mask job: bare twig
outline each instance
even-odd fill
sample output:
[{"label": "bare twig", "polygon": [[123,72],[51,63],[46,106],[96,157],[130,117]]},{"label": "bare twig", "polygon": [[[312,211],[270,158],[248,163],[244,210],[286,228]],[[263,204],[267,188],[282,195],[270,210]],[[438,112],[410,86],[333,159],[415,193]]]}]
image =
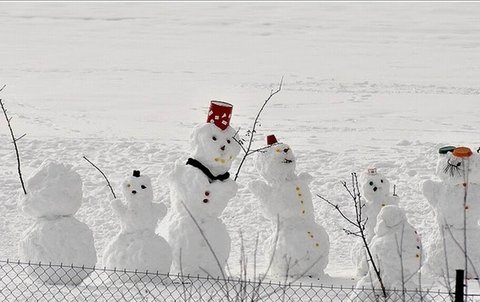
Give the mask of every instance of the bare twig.
[{"label": "bare twig", "polygon": [[[7,111],[1,98],[0,101],[0,105],[4,114],[5,119],[7,123],[15,150],[17,162],[17,167],[18,173],[23,191],[26,196],[28,194],[27,193],[22,175],[21,168],[21,162],[18,148],[17,143],[17,141],[24,137],[25,137],[26,134],[24,134],[18,138],[15,137],[11,124],[12,117],[8,117]],[[0,93],[6,86],[5,84],[0,90]]]},{"label": "bare twig", "polygon": [[366,219],[363,218],[363,210],[364,206],[360,192],[358,180],[356,173],[351,173],[351,187],[348,186],[346,182],[342,182],[343,186],[350,196],[354,206],[355,210],[355,218],[350,218],[340,209],[338,205],[333,203],[327,199],[317,194],[318,197],[334,208],[340,214],[343,219],[353,226],[358,229],[358,232],[351,232],[352,234],[357,236],[362,239],[363,245],[369,261],[375,273],[380,285],[384,298],[388,297],[387,296],[386,289],[384,285],[380,270],[371,252],[365,231]]},{"label": "bare twig", "polygon": [[449,225],[445,222],[447,231],[448,231],[452,239],[455,244],[464,254],[466,258],[468,263],[469,263],[473,270],[476,278],[479,285],[480,287],[480,281],[478,272],[473,262],[468,254],[468,252],[464,250],[462,246],[454,236]]},{"label": "bare twig", "polygon": [[[222,276],[222,280],[227,280],[224,270],[224,269],[220,262],[217,255],[212,246],[205,233],[187,206],[182,200],[181,202],[184,207],[196,226],[214,258]],[[226,281],[225,284],[225,293],[227,297],[227,301],[230,301],[230,297],[228,287],[228,281]]]},{"label": "bare twig", "polygon": [[406,283],[404,271],[403,252],[403,247],[404,231],[405,225],[402,225],[402,229],[400,243],[399,242],[397,236],[397,234],[395,234],[395,240],[397,249],[397,253],[399,257],[400,263],[401,276],[402,296],[402,301],[405,302],[405,283]]},{"label": "bare twig", "polygon": [[247,147],[243,147],[242,143],[239,141],[235,139],[237,143],[241,146],[244,152],[243,158],[242,159],[236,172],[234,180],[236,181],[237,180],[242,167],[247,157],[253,153],[254,152],[250,152],[253,141],[254,135],[256,132],[256,128],[259,122],[259,119],[262,112],[267,104],[271,99],[272,97],[281,91],[283,83],[283,77],[282,77],[278,87],[275,91],[271,90],[270,94],[261,107],[258,112],[255,118],[251,129]]},{"label": "bare twig", "polygon": [[440,231],[441,231],[442,241],[444,254],[444,258],[446,267],[446,274],[445,272],[441,275],[444,277],[445,287],[446,287],[452,301],[453,301],[453,293],[450,282],[449,269],[448,256],[446,242],[444,228],[442,227]]},{"label": "bare twig", "polygon": [[114,198],[117,198],[115,193],[109,181],[109,180],[102,170],[98,167],[85,156],[82,157],[88,162],[95,168],[100,172],[106,181],[108,186],[109,187]]}]

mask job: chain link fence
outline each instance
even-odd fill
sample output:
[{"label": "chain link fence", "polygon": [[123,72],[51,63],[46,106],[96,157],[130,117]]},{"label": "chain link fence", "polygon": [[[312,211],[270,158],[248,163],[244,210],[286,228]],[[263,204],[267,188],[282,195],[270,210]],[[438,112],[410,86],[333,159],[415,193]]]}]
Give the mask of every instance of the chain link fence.
[{"label": "chain link fence", "polygon": [[[183,302],[190,301],[194,302],[201,301],[247,301],[251,302],[258,301],[301,301],[423,301],[454,301],[453,294],[437,291],[431,291],[389,290],[387,299],[383,298],[381,292],[366,288],[358,289],[351,287],[292,284],[233,279],[224,279],[195,276],[188,276],[110,269],[103,269],[38,263],[38,264],[7,261],[0,261],[0,301],[96,301],[100,302],[107,301],[178,301]],[[469,295],[467,301],[480,301],[480,296]]]}]

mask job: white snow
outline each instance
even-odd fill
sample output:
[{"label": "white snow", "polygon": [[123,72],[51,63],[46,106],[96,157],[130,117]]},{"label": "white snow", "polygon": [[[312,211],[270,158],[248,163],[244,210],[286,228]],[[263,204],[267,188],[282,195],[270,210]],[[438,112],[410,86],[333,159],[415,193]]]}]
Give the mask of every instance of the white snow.
[{"label": "white snow", "polygon": [[[465,267],[465,244],[471,262],[468,263],[468,276],[472,278],[476,277],[474,270],[480,263],[480,238],[479,234],[480,206],[477,202],[480,198],[480,187],[477,183],[480,155],[476,153],[464,158],[455,156],[451,151],[446,154],[439,154],[436,172],[437,180],[426,180],[423,184],[423,194],[434,209],[436,221],[436,227],[431,237],[427,251],[427,261],[425,271],[441,276],[448,270],[449,274],[453,276],[456,269],[461,269]],[[467,242],[465,243],[464,234],[465,227],[467,231]],[[445,255],[448,255],[448,269],[445,262]],[[467,192],[464,185],[467,184]],[[472,181],[469,180],[472,174]]]},{"label": "white snow", "polygon": [[305,172],[297,175],[295,169],[296,159],[290,146],[284,143],[275,143],[258,152],[255,161],[255,167],[264,180],[255,180],[248,183],[249,188],[259,200],[262,213],[272,222],[271,233],[264,245],[265,261],[271,264],[271,275],[284,278],[285,276],[296,277],[308,276],[315,277],[323,277],[325,269],[328,263],[329,247],[329,236],[321,225],[315,223],[312,198],[309,186],[312,180],[312,176]]},{"label": "white snow", "polygon": [[[175,273],[210,276],[226,276],[226,268],[231,248],[231,239],[224,222],[219,218],[227,206],[228,202],[236,195],[238,188],[237,184],[231,177],[224,180],[211,179],[198,167],[186,164],[187,160],[180,160],[176,162],[173,170],[169,175],[170,193],[172,206],[166,224],[168,230],[167,239],[172,248],[172,252],[174,256],[172,270]],[[204,123],[194,127],[191,139],[191,149],[190,158],[199,162],[215,177],[228,172],[240,149],[236,132],[232,127],[228,126],[223,130],[212,123]]]},{"label": "white snow", "polygon": [[[264,109],[253,147],[262,147],[266,135],[274,132],[296,150],[297,170],[309,172],[314,177],[309,189],[313,194],[320,193],[348,210],[351,204],[339,181],[350,179],[350,172],[361,172],[373,161],[397,189],[401,206],[426,245],[428,237],[438,227],[432,209],[422,193],[421,182],[434,177],[438,148],[448,144],[478,147],[480,51],[480,8],[477,3],[0,3],[0,59],[0,82],[8,85],[0,95],[7,105],[17,134],[28,133],[19,143],[24,174],[29,175],[47,158],[54,158],[60,162],[74,164],[84,183],[84,201],[76,216],[93,230],[97,252],[102,255],[107,244],[120,228],[120,222],[110,206],[110,192],[101,175],[81,158],[86,155],[103,169],[116,188],[134,167],[151,176],[155,200],[169,205],[167,176],[174,168],[174,162],[188,153],[188,138],[196,124],[205,120],[207,103],[213,99],[223,99],[234,104],[234,122],[242,139],[264,100],[284,75],[284,87]],[[239,192],[228,204],[221,217],[232,240],[229,264],[235,274],[239,272],[240,244],[239,230],[243,231],[246,254],[254,255],[255,233],[264,241],[270,236],[270,221],[262,217],[259,203],[247,187],[247,183],[258,176],[249,157],[238,178]],[[33,218],[19,216],[16,203],[19,186],[15,158],[5,121],[0,118],[0,184],[0,233],[3,241],[0,253],[3,258],[18,258],[17,243],[21,234],[33,224]],[[326,271],[331,277],[318,282],[352,285],[355,268],[351,262],[350,247],[355,240],[343,233],[344,222],[328,206],[313,196],[315,221],[323,225],[331,239],[329,262]],[[267,264],[258,257],[258,272]],[[236,159],[230,171],[235,171],[239,163]]]},{"label": "white snow", "polygon": [[103,265],[108,268],[114,268],[165,273],[169,273],[172,260],[172,256],[171,249],[166,240],[154,233],[158,222],[166,215],[167,209],[163,203],[153,203],[153,190],[151,181],[149,177],[145,175],[140,175],[140,171],[137,170],[133,172],[133,176],[126,178],[122,185],[123,194],[125,198],[125,202],[119,199],[114,199],[111,203],[112,207],[120,219],[121,229],[119,233],[109,242],[103,254]]},{"label": "white snow", "polygon": [[[422,265],[422,244],[417,232],[408,221],[404,211],[396,205],[388,205],[382,208],[378,216],[378,221],[375,227],[375,236],[372,238],[370,246],[372,255],[376,260],[376,264],[385,288],[390,289],[413,289],[418,288],[418,273]],[[379,280],[372,265],[369,265],[369,270],[368,274],[359,280],[356,286],[358,288],[373,286],[380,289]],[[376,301],[373,295],[367,296],[367,292],[358,296],[351,301]],[[409,301],[423,301],[419,296]],[[393,301],[402,301],[400,297],[396,298],[389,297]]]},{"label": "white snow", "polygon": [[[97,261],[96,251],[92,232],[88,226],[74,217],[82,202],[82,181],[78,173],[72,170],[73,167],[47,160],[27,179],[27,195],[19,195],[19,209],[35,218],[35,222],[22,235],[19,242],[19,260],[27,261],[91,267],[95,265]],[[33,270],[27,271],[33,280],[41,280],[48,283],[57,284],[78,284],[88,276],[88,270],[84,272],[80,269],[74,269],[64,274],[60,274],[49,268],[46,272]]]}]

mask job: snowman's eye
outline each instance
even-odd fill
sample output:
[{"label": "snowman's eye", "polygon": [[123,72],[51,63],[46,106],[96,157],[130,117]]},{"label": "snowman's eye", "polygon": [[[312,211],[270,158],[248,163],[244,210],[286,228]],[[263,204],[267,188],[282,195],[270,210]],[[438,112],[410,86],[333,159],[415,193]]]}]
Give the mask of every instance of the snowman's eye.
[{"label": "snowman's eye", "polygon": [[213,141],[216,141],[217,139],[214,135],[212,138]]},{"label": "snowman's eye", "polygon": [[447,164],[444,168],[443,171],[445,174],[449,174],[452,177],[454,177],[456,173],[457,174],[461,175],[460,170],[461,162],[456,163],[452,163],[448,158]]},{"label": "snowman's eye", "polygon": [[230,144],[232,142],[228,139],[227,138],[227,143]]},{"label": "snowman's eye", "polygon": [[381,181],[382,184],[384,182],[382,178]]},{"label": "snowman's eye", "polygon": [[369,185],[372,186],[373,184],[372,180],[371,182],[370,180]]},{"label": "snowman's eye", "polygon": [[146,189],[146,186],[145,185],[141,185],[141,187],[142,189]]}]

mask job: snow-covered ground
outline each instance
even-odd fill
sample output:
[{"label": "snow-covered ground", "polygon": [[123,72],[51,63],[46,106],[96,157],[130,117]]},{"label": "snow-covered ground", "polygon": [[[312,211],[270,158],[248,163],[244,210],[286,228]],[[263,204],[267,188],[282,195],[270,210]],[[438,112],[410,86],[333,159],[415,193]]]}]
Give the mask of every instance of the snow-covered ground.
[{"label": "snow-covered ground", "polygon": [[[255,146],[263,146],[265,136],[272,133],[292,147],[298,159],[298,171],[307,171],[315,177],[311,190],[346,206],[349,201],[339,182],[350,178],[350,172],[363,172],[372,162],[397,185],[398,194],[411,222],[426,240],[434,228],[433,212],[421,193],[420,183],[433,175],[438,147],[447,144],[480,147],[478,120],[480,113],[480,39],[480,3],[0,3],[0,85],[8,84],[1,96],[14,118],[12,122],[18,134],[28,133],[19,143],[26,176],[47,157],[75,164],[84,181],[84,203],[77,216],[93,229],[97,251],[100,256],[108,242],[119,230],[119,221],[109,206],[110,193],[102,178],[81,156],[86,155],[107,173],[119,193],[120,182],[136,168],[152,177],[156,200],[168,203],[166,177],[176,159],[186,156],[192,126],[205,121],[209,100],[222,99],[235,104],[232,126],[247,130],[265,98],[284,76],[283,90],[271,100],[263,113]],[[19,187],[15,158],[5,122],[0,119],[0,233],[2,238],[0,257],[17,259],[17,239],[32,221],[17,212],[16,199]],[[247,182],[258,177],[249,158],[239,178],[240,191],[222,215],[234,240],[229,264],[235,272],[239,270],[240,246],[239,232],[243,231],[247,253],[253,263],[255,234],[259,233],[261,241],[267,237],[270,224],[259,212],[259,203],[247,189]],[[348,282],[354,271],[348,251],[354,239],[342,233],[343,222],[336,213],[319,199],[315,199],[316,220],[325,227],[331,238],[330,262],[327,271],[334,278],[325,282]],[[259,267],[266,264],[259,255]]]}]

